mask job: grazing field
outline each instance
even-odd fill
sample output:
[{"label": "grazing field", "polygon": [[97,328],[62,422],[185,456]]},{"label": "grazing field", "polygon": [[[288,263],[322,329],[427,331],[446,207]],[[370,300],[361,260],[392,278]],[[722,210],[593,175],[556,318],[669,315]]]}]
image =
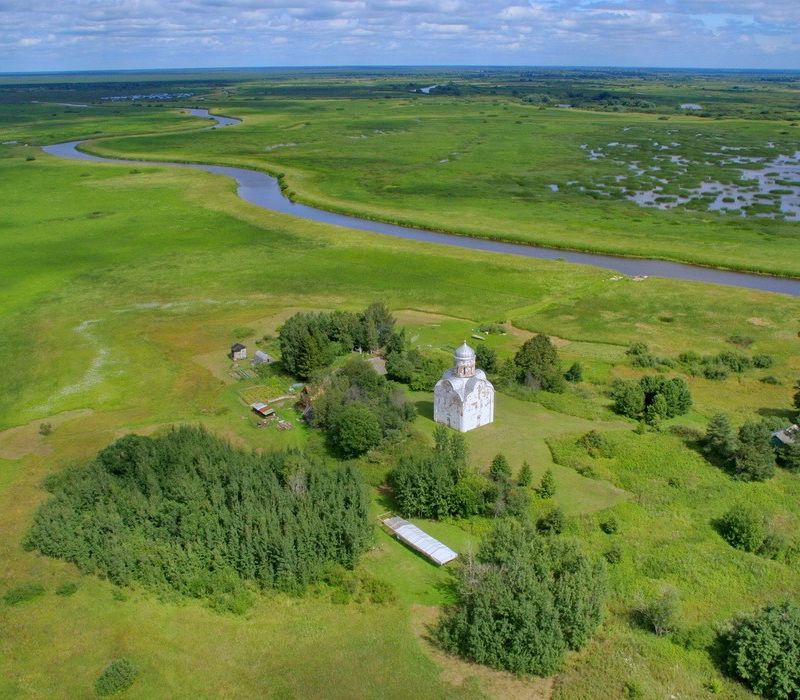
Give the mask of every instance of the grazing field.
[{"label": "grazing field", "polygon": [[[783,535],[795,537],[800,477],[781,470],[768,483],[740,483],[702,457],[690,429],[704,429],[710,415],[724,410],[737,423],[764,415],[789,421],[793,382],[800,376],[800,299],[661,279],[617,280],[600,269],[415,243],[306,222],[242,203],[227,180],[196,171],[61,161],[24,143],[204,126],[198,119],[182,119],[173,107],[113,107],[62,113],[56,126],[39,105],[5,105],[0,140],[20,142],[0,146],[0,196],[4,203],[0,244],[0,575],[0,597],[25,584],[40,584],[45,592],[13,606],[0,599],[0,697],[85,697],[111,659],[129,657],[140,671],[126,697],[421,697],[552,696],[560,698],[631,697],[751,697],[745,688],[722,674],[710,650],[715,630],[737,613],[796,594],[800,584],[796,561],[778,561],[730,548],[712,525],[735,502],[757,503]],[[533,498],[532,517],[558,504],[567,515],[567,533],[598,556],[617,546],[620,561],[610,566],[612,597],[600,634],[549,683],[533,686],[464,664],[456,668],[424,640],[437,609],[453,600],[452,577],[380,532],[358,571],[391,584],[395,602],[341,601],[323,584],[301,597],[265,594],[242,616],[219,614],[198,603],[120,588],[22,548],[47,476],[84,460],[126,432],[152,433],[174,424],[200,424],[246,448],[324,447],[320,434],[304,426],[290,400],[277,406],[293,429],[258,428],[245,402],[288,392],[294,380],[280,375],[240,379],[225,354],[236,339],[277,353],[276,330],[295,310],[363,308],[378,298],[389,304],[414,345],[447,352],[486,323],[503,322],[505,333],[486,337],[502,361],[534,332],[553,336],[565,367],[579,360],[586,380],[560,395],[537,391],[498,395],[496,424],[467,435],[473,467],[483,471],[496,453],[504,452],[515,470],[529,460],[537,485],[547,467],[554,471],[557,492],[551,502]],[[383,100],[262,96],[252,87],[218,108],[246,121],[236,129],[114,140],[95,147],[159,157],[236,162],[285,172],[291,189],[318,203],[434,226],[460,220],[486,235],[507,227],[532,238],[532,216],[559,241],[569,228],[590,243],[676,258],[794,272],[794,223],[642,209],[631,203],[549,192],[545,184],[587,165],[579,143],[630,122],[649,124],[656,115],[536,110],[507,96]],[[675,358],[682,352],[720,353],[737,337],[749,339],[748,351],[771,354],[775,365],[717,381],[684,375],[695,399],[692,411],[644,434],[610,410],[610,382],[654,372],[633,367],[624,351],[631,342],[644,342],[659,356]],[[631,609],[669,587],[678,591],[675,631],[659,637],[638,626]],[[460,552],[474,551],[490,524],[485,518],[419,524]],[[392,507],[382,484],[393,456],[378,453],[356,461],[373,487],[374,515]],[[770,138],[773,122],[714,122],[671,115],[672,121]],[[419,411],[409,449],[432,433],[430,394],[411,393]],[[612,447],[608,456],[591,456],[576,440],[593,428],[603,433]],[[528,168],[526,185],[510,184],[509,171]],[[619,525],[610,535],[599,527],[613,513]],[[543,130],[529,150],[512,145]],[[55,592],[71,581],[79,586],[72,596]],[[459,148],[465,157],[437,163]],[[461,169],[445,177],[438,172],[451,164]],[[306,144],[263,151],[269,144]],[[530,200],[514,194],[536,188]]]}]

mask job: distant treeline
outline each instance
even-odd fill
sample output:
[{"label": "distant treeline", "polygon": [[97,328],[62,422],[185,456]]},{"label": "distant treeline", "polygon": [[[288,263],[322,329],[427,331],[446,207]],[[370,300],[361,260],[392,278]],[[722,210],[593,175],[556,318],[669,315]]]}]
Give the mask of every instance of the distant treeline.
[{"label": "distant treeline", "polygon": [[198,428],[182,427],[156,438],[129,435],[106,447],[92,463],[56,474],[45,483],[52,496],[36,513],[26,547],[75,563],[82,572],[99,574],[120,585],[140,584],[153,590],[213,599],[240,591],[245,581],[257,587],[297,591],[320,578],[331,563],[352,568],[370,543],[368,499],[360,473],[351,467],[330,468],[302,452],[292,451],[261,455],[240,450]]}]

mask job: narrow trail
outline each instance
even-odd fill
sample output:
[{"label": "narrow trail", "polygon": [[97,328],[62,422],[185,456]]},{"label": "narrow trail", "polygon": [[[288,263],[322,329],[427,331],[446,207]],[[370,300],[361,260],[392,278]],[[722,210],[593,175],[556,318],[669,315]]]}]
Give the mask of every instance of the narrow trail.
[{"label": "narrow trail", "polygon": [[[192,168],[232,178],[237,182],[239,196],[246,201],[262,208],[312,221],[411,240],[481,251],[544,259],[560,260],[599,267],[636,278],[657,277],[689,281],[694,281],[800,296],[800,279],[725,270],[676,262],[580,252],[522,244],[508,243],[403,226],[331,212],[294,202],[284,195],[277,179],[265,173],[245,168],[205,164],[131,160],[101,157],[78,150],[85,140],[80,140],[44,146],[43,150],[48,154],[68,159],[97,162]],[[206,109],[191,109],[192,116],[213,118],[217,123],[210,129],[217,129],[240,124],[241,120],[228,117],[211,115]]]}]

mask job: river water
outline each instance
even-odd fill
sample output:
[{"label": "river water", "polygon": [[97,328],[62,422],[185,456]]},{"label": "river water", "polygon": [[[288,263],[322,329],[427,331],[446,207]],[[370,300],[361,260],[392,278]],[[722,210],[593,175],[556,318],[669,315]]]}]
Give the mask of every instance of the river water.
[{"label": "river water", "polygon": [[[93,155],[77,150],[84,141],[72,141],[42,147],[44,151],[54,156],[83,161],[191,168],[233,178],[237,183],[239,196],[246,201],[266,209],[322,223],[428,243],[447,245],[473,250],[509,254],[535,258],[561,260],[604,268],[633,277],[649,276],[711,283],[800,296],[800,279],[794,279],[714,269],[680,263],[578,252],[521,244],[514,244],[443,233],[375,221],[326,211],[290,201],[281,191],[277,179],[262,172],[236,167],[200,164],[141,161],[106,158]],[[212,118],[217,122],[212,128],[221,128],[238,124],[240,120],[212,115],[205,109],[191,109],[192,116]]]}]

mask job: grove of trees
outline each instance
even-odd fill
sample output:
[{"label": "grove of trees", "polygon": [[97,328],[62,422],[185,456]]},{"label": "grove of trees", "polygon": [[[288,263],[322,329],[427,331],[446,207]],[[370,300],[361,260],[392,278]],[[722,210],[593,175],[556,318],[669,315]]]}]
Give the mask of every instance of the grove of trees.
[{"label": "grove of trees", "polygon": [[474,560],[467,560],[459,571],[457,585],[458,601],[443,617],[435,636],[445,649],[476,662],[515,673],[547,676],[559,669],[567,649],[580,649],[588,642],[600,623],[607,589],[603,562],[594,563],[578,550],[575,544],[556,536],[539,534],[530,524],[508,518],[497,521],[493,531],[485,537]]},{"label": "grove of trees", "polygon": [[394,330],[395,320],[383,303],[377,301],[360,313],[337,311],[330,313],[298,313],[288,319],[279,331],[279,341],[283,366],[289,373],[302,379],[308,379],[318,370],[330,365],[336,357],[358,348],[368,351],[375,350],[386,345]]},{"label": "grove of trees", "polygon": [[650,423],[655,423],[662,419],[670,418],[687,413],[692,405],[692,397],[688,386],[682,378],[669,378],[659,375],[645,375],[637,381],[617,379],[613,384],[611,394],[616,412],[632,418],[643,419]]},{"label": "grove of trees", "polygon": [[401,388],[375,372],[368,362],[355,356],[330,377],[321,394],[313,403],[313,421],[316,426],[324,430],[332,447],[342,456],[355,457],[378,445],[389,436],[402,434],[416,414],[415,407],[409,402]]},{"label": "grove of trees", "polygon": [[152,590],[211,599],[212,605],[234,610],[248,586],[296,591],[319,579],[326,566],[336,564],[351,569],[371,542],[372,530],[368,515],[369,501],[360,472],[347,466],[332,468],[299,451],[258,454],[241,450],[199,428],[180,427],[156,438],[128,435],[107,446],[91,463],[62,471],[46,481],[51,497],[37,510],[25,547],[74,563],[82,572],[100,575],[119,585],[141,585]]}]

